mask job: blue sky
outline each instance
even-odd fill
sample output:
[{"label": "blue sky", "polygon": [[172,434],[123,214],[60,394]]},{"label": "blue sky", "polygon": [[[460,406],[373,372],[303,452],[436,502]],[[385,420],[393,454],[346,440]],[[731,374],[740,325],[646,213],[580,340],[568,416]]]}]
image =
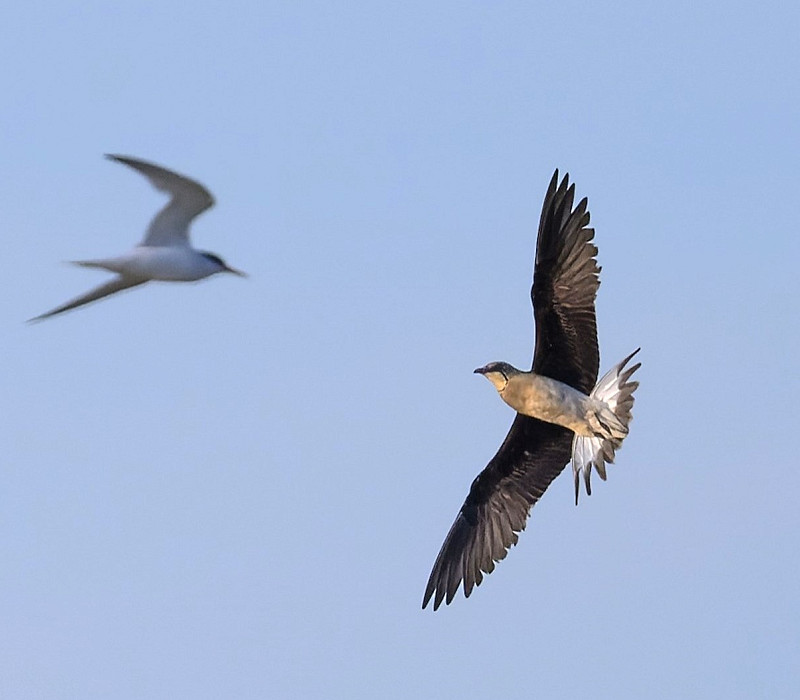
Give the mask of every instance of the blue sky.
[{"label": "blue sky", "polygon": [[[799,291],[797,226],[800,10],[788,3],[284,3],[161,2],[17,3],[0,11],[0,138],[6,265],[0,297],[3,455],[0,488],[0,695],[4,698],[445,698],[469,695],[511,698],[793,698],[800,692],[800,580],[795,435]],[[632,432],[605,482],[574,508],[570,475],[558,478],[535,509],[520,543],[472,595],[434,613],[419,607],[430,567],[472,480],[503,441],[513,413],[472,369],[495,359],[527,366],[534,336],[528,294],[540,204],[554,168],[567,171],[589,201],[603,272],[597,307],[602,371],[640,345],[642,365]],[[101,158],[106,151],[146,158],[195,177],[213,192],[219,204],[193,225],[194,242],[250,273],[249,280],[221,276],[196,285],[150,285],[31,327],[23,322],[103,281],[103,273],[70,267],[61,261],[119,253],[138,241],[162,199],[139,175]]]}]

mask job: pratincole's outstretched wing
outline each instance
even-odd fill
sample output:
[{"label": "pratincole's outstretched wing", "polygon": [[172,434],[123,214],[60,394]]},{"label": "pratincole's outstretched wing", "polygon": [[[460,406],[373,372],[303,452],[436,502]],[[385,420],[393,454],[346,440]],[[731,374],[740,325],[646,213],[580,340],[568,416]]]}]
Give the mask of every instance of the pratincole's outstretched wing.
[{"label": "pratincole's outstretched wing", "polygon": [[587,394],[591,392],[598,376],[599,356],[595,310],[600,268],[596,260],[597,248],[593,243],[594,229],[588,227],[590,217],[584,197],[573,210],[574,184],[569,186],[567,173],[557,188],[558,173],[556,169],[545,197],[537,242],[536,256],[531,294],[536,325],[536,338],[533,363],[534,372],[563,382]]},{"label": "pratincole's outstretched wing", "polygon": [[464,595],[469,598],[474,586],[481,584],[484,575],[493,572],[496,562],[504,559],[510,546],[517,543],[518,532],[524,530],[531,506],[540,498],[551,482],[563,469],[569,460],[572,433],[564,428],[518,414],[500,450],[473,482],[469,493],[439,552],[430,575],[423,600],[423,609],[434,597],[434,611],[444,601],[449,605],[463,580]]}]

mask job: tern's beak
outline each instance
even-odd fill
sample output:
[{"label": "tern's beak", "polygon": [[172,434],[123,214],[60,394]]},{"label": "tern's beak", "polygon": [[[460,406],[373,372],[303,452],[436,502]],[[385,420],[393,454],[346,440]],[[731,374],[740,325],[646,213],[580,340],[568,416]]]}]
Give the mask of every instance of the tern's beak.
[{"label": "tern's beak", "polygon": [[486,374],[486,367],[482,367],[475,369],[473,373],[480,374]]},{"label": "tern's beak", "polygon": [[224,271],[234,274],[241,277],[248,277],[247,273],[244,272],[235,268],[230,267],[226,264],[224,268]]}]

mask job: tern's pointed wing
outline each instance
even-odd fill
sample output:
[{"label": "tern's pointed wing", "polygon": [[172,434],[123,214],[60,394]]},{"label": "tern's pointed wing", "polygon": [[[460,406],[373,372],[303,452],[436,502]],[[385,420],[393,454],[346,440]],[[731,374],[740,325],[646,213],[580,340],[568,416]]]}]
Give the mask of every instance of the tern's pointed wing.
[{"label": "tern's pointed wing", "polygon": [[39,321],[92,302],[120,291],[142,284],[147,281],[136,278],[127,278],[119,276],[100,286],[95,288],[84,294],[50,311],[28,320],[31,322]]},{"label": "tern's pointed wing", "polygon": [[517,533],[524,530],[531,507],[537,502],[554,478],[563,470],[570,458],[572,433],[564,428],[518,414],[508,435],[495,456],[473,482],[469,493],[439,552],[428,581],[423,601],[423,609],[434,597],[434,611],[444,601],[449,605],[463,580],[464,595],[469,598],[474,586],[481,584],[484,573],[492,573],[497,561],[504,559],[509,548],[518,541]]},{"label": "tern's pointed wing", "polygon": [[536,324],[536,339],[532,371],[566,383],[588,394],[596,382],[599,366],[599,357],[595,311],[595,300],[598,287],[600,269],[595,258],[598,249],[592,242],[595,230],[587,227],[590,218],[585,197],[573,210],[574,185],[569,186],[567,174],[557,188],[558,174],[556,170],[550,183],[543,205],[538,236],[533,285],[531,292]]},{"label": "tern's pointed wing", "polygon": [[141,244],[147,246],[189,246],[189,226],[192,220],[214,204],[214,198],[203,185],[189,178],[148,162],[120,155],[106,155],[110,159],[128,165],[143,174],[154,187],[171,195],[170,201],[153,219]]},{"label": "tern's pointed wing", "polygon": [[[572,432],[564,428],[518,414],[506,438],[496,455],[476,479],[439,553],[430,576],[423,601],[423,609],[433,596],[435,609],[444,601],[450,603],[462,582],[466,597],[506,554],[524,528],[531,508],[570,460]],[[594,304],[599,281],[595,247],[591,242],[595,231],[587,227],[589,217],[585,198],[573,211],[574,186],[570,187],[566,175],[559,187],[557,170],[546,193],[539,229],[532,296],[536,325],[536,345],[533,368],[535,372],[560,380],[589,394],[596,381],[599,363]]]}]

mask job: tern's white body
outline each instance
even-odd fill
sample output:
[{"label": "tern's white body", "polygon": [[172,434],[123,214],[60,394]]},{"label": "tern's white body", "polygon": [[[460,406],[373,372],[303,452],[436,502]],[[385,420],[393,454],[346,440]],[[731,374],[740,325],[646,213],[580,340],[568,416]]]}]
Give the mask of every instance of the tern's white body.
[{"label": "tern's white body", "polygon": [[196,281],[219,272],[219,265],[194,249],[187,247],[159,247],[142,245],[137,246],[126,253],[112,258],[83,261],[77,262],[80,266],[102,268],[127,277],[163,281]]},{"label": "tern's white body", "polygon": [[141,244],[120,256],[75,262],[79,266],[104,269],[116,273],[118,276],[81,296],[31,320],[41,320],[97,300],[109,295],[153,280],[166,281],[196,281],[220,272],[229,272],[243,276],[242,272],[230,267],[217,255],[192,248],[189,239],[189,227],[192,220],[215,203],[212,195],[198,182],[151,163],[128,157],[111,155],[109,158],[134,168],[146,177],[154,187],[170,194],[170,201],[153,219]]}]

